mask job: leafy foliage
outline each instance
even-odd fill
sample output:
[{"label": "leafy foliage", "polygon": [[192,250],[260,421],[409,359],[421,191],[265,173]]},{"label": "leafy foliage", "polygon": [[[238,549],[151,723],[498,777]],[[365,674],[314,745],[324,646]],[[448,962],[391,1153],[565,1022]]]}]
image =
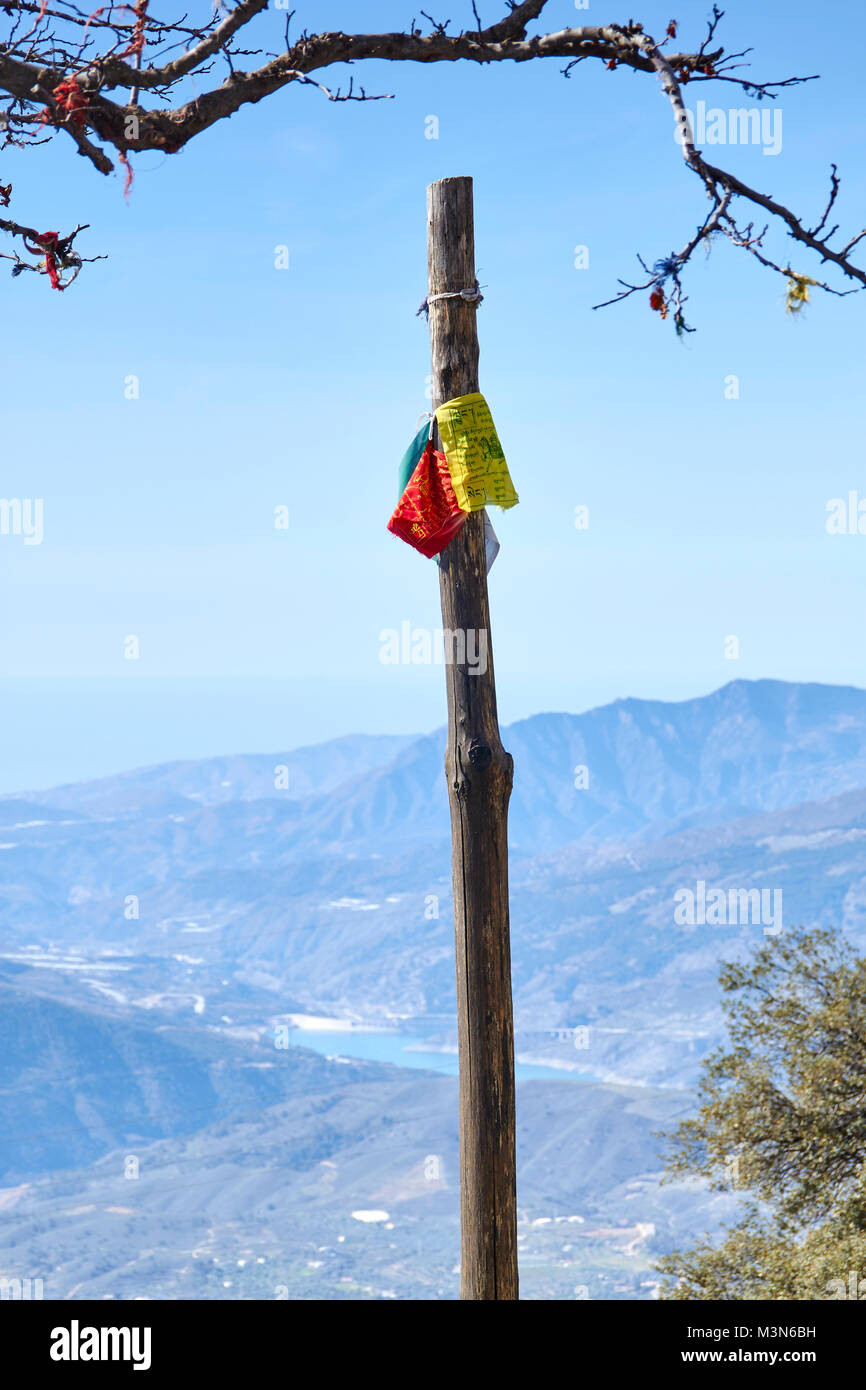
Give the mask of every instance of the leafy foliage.
[{"label": "leafy foliage", "polygon": [[675,1130],[668,1177],[701,1176],[719,1190],[744,1189],[750,1199],[743,1216],[719,1248],[705,1242],[686,1252],[675,1251],[659,1264],[668,1281],[662,1297],[678,1299],[815,1299],[845,1297],[850,1273],[866,1270],[866,959],[857,958],[836,931],[798,931],[766,945],[748,962],[725,965],[720,977],[731,1045],[708,1058],[700,1084],[698,1113]]}]

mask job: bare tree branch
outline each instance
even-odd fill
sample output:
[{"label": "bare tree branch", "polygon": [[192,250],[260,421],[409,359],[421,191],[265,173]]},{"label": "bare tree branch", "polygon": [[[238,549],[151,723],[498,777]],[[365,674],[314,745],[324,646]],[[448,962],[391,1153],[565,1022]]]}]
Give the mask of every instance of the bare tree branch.
[{"label": "bare tree branch", "polygon": [[[13,276],[24,270],[46,273],[53,288],[63,291],[74,281],[85,262],[104,258],[100,257],[81,257],[71,246],[77,236],[89,224],[80,224],[72,232],[61,238],[56,232],[37,232],[34,228],[21,225],[14,221],[0,218],[0,229],[15,237],[21,238],[24,248],[30,255],[38,258],[36,263],[23,259],[16,250],[11,253],[0,252],[0,257],[13,260]],[[11,190],[8,185],[0,194],[6,195],[0,202],[4,206],[8,201],[8,195]],[[69,272],[64,281],[62,272]]]},{"label": "bare tree branch", "polygon": [[[545,58],[564,59],[567,78],[586,60],[657,76],[673,112],[687,168],[699,178],[711,208],[683,248],[649,264],[639,257],[646,278],[634,285],[624,280],[609,305],[649,288],[651,307],[686,333],[682,273],[698,248],[721,236],[788,280],[789,307],[800,307],[812,286],[837,295],[866,288],[866,273],[850,256],[866,235],[860,230],[841,246],[830,246],[840,227],[828,225],[841,185],[833,164],[830,193],[821,219],[811,228],[785,204],[709,162],[695,146],[682,93],[685,84],[717,81],[732,84],[757,101],[772,100],[780,91],[814,79],[814,74],[761,82],[747,74],[747,48],[728,53],[717,40],[723,12],[714,4],[703,40],[695,50],[671,51],[679,29],[674,19],[658,41],[634,21],[529,33],[546,8],[547,0],[506,0],[507,14],[485,27],[476,0],[462,0],[473,25],[456,31],[451,22],[420,11],[426,33],[413,20],[405,33],[302,32],[290,42],[291,11],[286,20],[281,52],[237,47],[238,40],[267,23],[267,0],[242,0],[200,26],[183,14],[164,22],[150,13],[151,0],[105,5],[88,14],[69,0],[7,0],[2,6],[10,31],[0,46],[0,91],[9,102],[2,116],[3,145],[30,146],[62,130],[98,171],[108,174],[121,163],[129,190],[134,154],[150,149],[173,153],[219,122],[293,84],[315,87],[330,101],[375,101],[390,93],[368,93],[364,86],[329,87],[320,78],[324,69],[367,61],[521,63]],[[771,258],[763,243],[769,227],[779,225],[795,242],[855,285],[843,291]],[[735,221],[736,200],[751,204],[769,219],[762,231]],[[203,86],[192,99],[171,105],[190,76]],[[222,82],[208,86],[205,80],[219,57],[229,70]],[[244,69],[241,59],[257,58],[259,65]]]}]

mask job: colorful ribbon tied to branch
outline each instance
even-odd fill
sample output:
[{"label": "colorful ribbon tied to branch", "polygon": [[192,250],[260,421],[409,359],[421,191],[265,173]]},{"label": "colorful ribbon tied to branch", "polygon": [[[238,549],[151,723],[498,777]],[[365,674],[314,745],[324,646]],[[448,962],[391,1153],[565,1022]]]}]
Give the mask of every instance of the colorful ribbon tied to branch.
[{"label": "colorful ribbon tied to branch", "polygon": [[786,305],[786,313],[798,313],[810,301],[809,287],[816,285],[816,281],[805,275],[792,274],[787,284]]},{"label": "colorful ribbon tied to branch", "polygon": [[66,286],[60,281],[57,262],[58,244],[59,236],[57,232],[47,232],[39,235],[39,244],[32,244],[24,238],[24,246],[30,254],[43,257],[41,267],[48,275],[51,285],[54,289],[62,291]]},{"label": "colorful ribbon tied to branch", "polygon": [[145,44],[145,25],[147,18],[147,9],[149,0],[137,0],[136,4],[132,7],[135,18],[132,41],[129,45],[119,56],[123,57],[131,55],[137,56],[142,54]]},{"label": "colorful ribbon tied to branch", "polygon": [[[70,126],[79,127],[84,126],[84,115],[88,102],[87,95],[73,77],[60,82],[52,91],[52,98],[59,112]],[[40,125],[44,125],[53,115],[47,106],[42,113]]]}]

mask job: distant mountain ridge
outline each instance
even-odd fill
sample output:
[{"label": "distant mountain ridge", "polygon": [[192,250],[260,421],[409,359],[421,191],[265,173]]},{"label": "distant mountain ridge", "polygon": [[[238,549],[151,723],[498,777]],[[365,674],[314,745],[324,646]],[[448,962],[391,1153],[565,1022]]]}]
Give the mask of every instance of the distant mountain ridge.
[{"label": "distant mountain ridge", "polygon": [[[507,726],[503,737],[515,760],[515,785],[510,808],[510,840],[515,851],[536,853],[584,839],[607,840],[708,824],[830,797],[866,785],[866,691],[848,687],[736,680],[707,696],[675,703],[624,698],[581,714],[539,714]],[[90,818],[187,815],[198,809],[255,801],[293,804],[284,817],[263,806],[260,815],[271,816],[284,847],[288,838],[299,852],[369,852],[390,845],[449,837],[449,824],[442,765],[444,732],[421,737],[351,736],[290,752],[171,763],[69,786],[28,798],[45,817],[47,807]],[[20,798],[0,798],[0,826],[36,816],[16,813]],[[585,768],[589,786],[575,787],[577,768]]]},{"label": "distant mountain ridge", "polygon": [[[607,1079],[689,1085],[704,1052],[719,1036],[717,961],[763,940],[760,927],[680,928],[673,919],[674,893],[700,879],[725,888],[783,890],[785,924],[833,922],[866,941],[866,692],[848,687],[737,681],[706,697],[677,703],[622,700],[582,715],[550,714],[519,721],[504,732],[517,769],[511,812],[512,937],[518,1048],[537,1060],[551,1057]],[[40,794],[38,800],[0,799],[0,954],[22,965],[46,941],[88,952],[129,951],[152,964],[132,964],[117,989],[117,1010],[149,1007],[148,971],[159,966],[159,991],[181,1014],[197,992],[208,1027],[216,1008],[236,1016],[238,991],[251,991],[243,1006],[254,1027],[279,1008],[380,1019],[404,1019],[449,1043],[454,1002],[448,814],[442,762],[443,736],[359,743],[356,762],[351,739],[290,754],[175,764]],[[273,767],[296,760],[306,776],[328,787],[297,798],[273,787]],[[97,991],[75,965],[29,959],[30,968]],[[583,1059],[557,1034],[581,1024],[594,1029],[591,1053]],[[588,768],[589,788],[574,787],[577,766]]]},{"label": "distant mountain ridge", "polygon": [[43,792],[0,797],[0,810],[29,801],[44,815],[46,805],[96,817],[142,811],[159,815],[185,809],[191,800],[203,805],[216,805],[231,801],[269,798],[295,800],[328,792],[348,779],[384,765],[418,737],[411,735],[370,735],[358,734],[272,754],[243,754],[165,763],[62,786]]}]

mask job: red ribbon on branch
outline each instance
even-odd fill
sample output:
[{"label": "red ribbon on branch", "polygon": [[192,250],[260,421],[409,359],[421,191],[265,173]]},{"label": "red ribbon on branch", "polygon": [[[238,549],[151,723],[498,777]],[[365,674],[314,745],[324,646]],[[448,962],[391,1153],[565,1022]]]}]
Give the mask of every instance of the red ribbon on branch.
[{"label": "red ribbon on branch", "polygon": [[57,253],[59,234],[51,231],[39,235],[38,240],[39,244],[33,245],[24,238],[24,246],[30,254],[44,256],[45,271],[48,275],[52,288],[61,291],[67,287],[60,280],[57,262]]},{"label": "red ribbon on branch", "polygon": [[119,56],[123,57],[131,55],[138,55],[142,53],[145,42],[144,28],[147,17],[147,7],[150,0],[137,0],[132,8],[135,15],[135,22],[132,42]]},{"label": "red ribbon on branch", "polygon": [[[73,126],[79,127],[84,125],[84,115],[88,102],[87,95],[72,76],[60,82],[52,91],[52,99],[63,116],[63,119]],[[53,120],[52,110],[47,106],[42,110],[40,125]]]},{"label": "red ribbon on branch", "polygon": [[134,5],[125,4],[118,6],[100,6],[90,14],[84,28],[84,36],[86,40],[89,24],[108,10],[118,9],[130,11],[135,17],[132,40],[126,48],[118,52],[115,56],[120,58],[140,54],[144,48],[145,40],[144,32],[147,15],[148,0],[137,0]]},{"label": "red ribbon on branch", "polygon": [[118,151],[118,159],[125,169],[125,176],[123,194],[124,198],[128,200],[133,182],[134,175],[131,163],[126,152],[122,151]]}]

